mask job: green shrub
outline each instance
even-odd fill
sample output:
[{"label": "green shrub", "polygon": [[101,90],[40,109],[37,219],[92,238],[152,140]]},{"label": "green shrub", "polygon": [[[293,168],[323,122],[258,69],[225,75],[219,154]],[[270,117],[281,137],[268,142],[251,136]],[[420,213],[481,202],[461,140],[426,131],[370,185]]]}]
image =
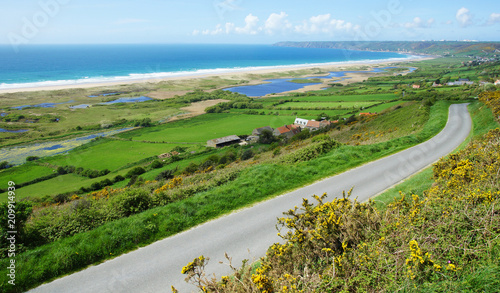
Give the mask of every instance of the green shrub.
[{"label": "green shrub", "polygon": [[[17,249],[16,254],[24,250],[26,240],[25,228],[26,222],[33,210],[31,202],[25,201],[20,201],[12,205],[6,202],[0,204],[0,220],[2,224],[0,227],[0,252],[1,258],[8,257],[10,242],[8,238],[15,234],[8,233],[8,231],[16,231],[15,237],[16,241],[16,247]],[[15,213],[15,218],[13,222],[11,217],[8,216],[13,212]],[[10,209],[11,213],[8,213]]]},{"label": "green shrub", "polygon": [[26,159],[27,162],[34,161],[40,159],[40,157],[36,156],[28,156]]},{"label": "green shrub", "polygon": [[156,160],[155,160],[150,164],[150,168],[153,169],[157,169],[162,167],[163,165],[160,161]]},{"label": "green shrub", "polygon": [[254,155],[253,151],[250,149],[248,150],[247,150],[244,152],[243,153],[241,157],[242,160],[247,160],[253,157]]},{"label": "green shrub", "polygon": [[159,181],[166,180],[174,178],[174,170],[166,170],[164,171],[163,171],[159,174],[156,176],[155,180]]},{"label": "green shrub", "polygon": [[183,173],[186,174],[190,174],[196,172],[198,169],[198,165],[196,163],[192,162],[184,169]]},{"label": "green shrub", "polygon": [[117,211],[124,216],[129,216],[146,210],[150,208],[152,204],[152,199],[147,191],[140,189],[133,189],[135,190],[130,190],[123,193],[115,197],[112,201],[116,206]]},{"label": "green shrub", "polygon": [[281,159],[281,163],[292,164],[303,161],[308,161],[328,152],[334,148],[339,147],[341,144],[332,139],[328,138],[320,141],[309,146],[301,149],[293,153],[292,153],[285,156]]},{"label": "green shrub", "polygon": [[113,180],[114,183],[120,182],[126,179],[121,175],[118,175],[114,177]]},{"label": "green shrub", "polygon": [[125,177],[128,178],[130,178],[135,175],[137,176],[145,173],[146,172],[144,168],[140,167],[135,167],[128,172]]}]

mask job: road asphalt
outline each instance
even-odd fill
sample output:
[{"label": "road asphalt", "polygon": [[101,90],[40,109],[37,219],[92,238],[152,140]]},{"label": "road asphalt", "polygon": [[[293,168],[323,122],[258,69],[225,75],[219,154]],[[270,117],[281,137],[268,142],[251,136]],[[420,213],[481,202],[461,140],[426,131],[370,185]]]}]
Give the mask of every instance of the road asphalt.
[{"label": "road asphalt", "polygon": [[320,195],[326,192],[329,197],[342,196],[342,192],[354,188],[351,197],[363,201],[367,200],[435,162],[455,149],[467,138],[471,130],[471,119],[465,104],[455,104],[450,107],[448,121],[444,129],[436,136],[421,144],[398,153],[378,160],[255,205],[235,212],[176,235],[159,241],[100,264],[40,286],[28,292],[38,293],[75,292],[81,293],[110,292],[171,292],[171,284],[181,292],[197,292],[196,287],[185,282],[180,269],[199,255],[211,258],[206,271],[219,277],[232,273],[229,266],[218,261],[226,262],[225,253],[232,257],[233,265],[239,267],[243,259],[256,260],[265,254],[268,247],[281,239],[277,236],[276,221],[283,212],[302,204],[302,198],[311,198],[312,194]]}]

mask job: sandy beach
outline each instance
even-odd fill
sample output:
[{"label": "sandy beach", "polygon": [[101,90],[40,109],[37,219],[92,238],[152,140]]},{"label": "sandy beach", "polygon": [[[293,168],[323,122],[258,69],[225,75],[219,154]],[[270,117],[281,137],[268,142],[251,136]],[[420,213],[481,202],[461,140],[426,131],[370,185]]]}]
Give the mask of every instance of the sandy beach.
[{"label": "sandy beach", "polygon": [[[44,91],[50,91],[70,89],[84,88],[84,89],[144,83],[157,83],[169,81],[182,81],[212,77],[218,77],[230,79],[251,79],[250,84],[260,83],[263,79],[254,79],[255,76],[277,73],[283,73],[301,70],[319,69],[322,71],[337,71],[348,70],[352,68],[367,67],[376,67],[400,64],[415,61],[434,59],[436,57],[428,56],[423,57],[417,56],[414,58],[410,58],[402,60],[388,60],[365,62],[342,63],[330,64],[323,64],[288,66],[282,66],[259,69],[253,69],[229,70],[226,72],[221,72],[210,74],[190,74],[182,76],[176,76],[164,78],[158,78],[116,81],[112,82],[68,84],[69,85],[58,85],[38,87],[26,87],[7,89],[0,89],[0,94],[25,92]],[[363,80],[368,77],[361,74],[349,74],[350,79],[343,81],[343,83],[349,83]],[[164,95],[156,93],[157,96],[151,95],[157,99],[167,98],[174,95],[183,93],[183,91],[178,91]],[[325,86],[321,84],[304,88],[311,91]],[[310,73],[308,76],[312,76]]]}]

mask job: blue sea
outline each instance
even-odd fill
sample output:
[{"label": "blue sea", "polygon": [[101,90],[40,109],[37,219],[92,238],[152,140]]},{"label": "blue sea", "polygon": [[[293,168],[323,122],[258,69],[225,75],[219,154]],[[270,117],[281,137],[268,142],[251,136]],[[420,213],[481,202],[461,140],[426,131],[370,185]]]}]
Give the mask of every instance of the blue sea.
[{"label": "blue sea", "polygon": [[124,81],[217,73],[276,67],[292,67],[304,65],[316,65],[328,63],[350,63],[383,60],[402,60],[411,56],[396,53],[357,51],[316,48],[300,48],[278,47],[270,45],[217,45],[197,44],[184,45],[166,44],[164,45],[32,45],[20,46],[18,53],[9,45],[0,45],[0,89],[5,89],[62,85],[75,85],[89,83]]}]

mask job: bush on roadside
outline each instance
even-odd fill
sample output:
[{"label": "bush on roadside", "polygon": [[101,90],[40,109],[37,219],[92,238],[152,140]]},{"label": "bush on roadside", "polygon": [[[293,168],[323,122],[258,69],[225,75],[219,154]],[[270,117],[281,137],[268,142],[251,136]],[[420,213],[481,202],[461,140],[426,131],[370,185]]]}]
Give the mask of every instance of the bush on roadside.
[{"label": "bush on roadside", "polygon": [[146,210],[150,208],[152,204],[152,199],[149,193],[145,190],[139,188],[137,189],[129,190],[121,194],[112,199],[112,203],[116,205],[117,209],[121,215],[126,217]]}]

